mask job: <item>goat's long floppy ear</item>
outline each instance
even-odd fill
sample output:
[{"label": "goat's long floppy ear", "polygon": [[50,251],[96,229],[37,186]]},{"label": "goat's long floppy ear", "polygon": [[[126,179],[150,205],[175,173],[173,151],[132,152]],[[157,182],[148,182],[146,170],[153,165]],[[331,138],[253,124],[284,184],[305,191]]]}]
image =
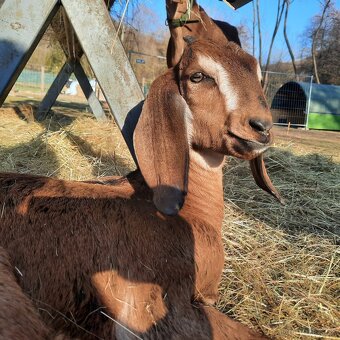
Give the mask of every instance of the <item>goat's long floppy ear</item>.
[{"label": "goat's long floppy ear", "polygon": [[184,204],[185,196],[187,192],[187,186],[189,147],[186,126],[185,113],[189,110],[184,98],[180,95],[173,68],[166,73],[154,81],[151,87],[147,98],[144,103],[141,115],[138,121],[134,134],[134,146],[136,153],[138,164],[144,178],[148,185],[153,191],[153,201],[157,209],[161,212],[167,215],[176,215]]},{"label": "goat's long floppy ear", "polygon": [[284,200],[282,198],[277,190],[273,185],[267,173],[264,162],[262,154],[251,160],[250,161],[250,165],[253,176],[258,186],[276,198],[281,204],[285,204]]}]

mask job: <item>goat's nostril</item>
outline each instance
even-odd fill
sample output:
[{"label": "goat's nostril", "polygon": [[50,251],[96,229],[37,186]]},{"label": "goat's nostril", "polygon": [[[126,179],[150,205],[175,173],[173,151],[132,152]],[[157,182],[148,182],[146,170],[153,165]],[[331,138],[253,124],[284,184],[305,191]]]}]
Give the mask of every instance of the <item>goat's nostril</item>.
[{"label": "goat's nostril", "polygon": [[271,129],[272,126],[272,122],[270,121],[266,121],[258,119],[250,119],[249,121],[249,125],[255,130],[259,132],[265,132]]}]

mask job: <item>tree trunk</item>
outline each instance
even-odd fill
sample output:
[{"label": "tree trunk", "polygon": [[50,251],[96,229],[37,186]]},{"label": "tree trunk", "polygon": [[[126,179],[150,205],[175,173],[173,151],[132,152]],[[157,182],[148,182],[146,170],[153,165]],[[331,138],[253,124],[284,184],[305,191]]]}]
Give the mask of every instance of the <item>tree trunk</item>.
[{"label": "tree trunk", "polygon": [[287,33],[287,21],[290,2],[292,0],[285,0],[286,6],[284,22],[284,31],[283,29],[285,41],[290,55],[294,71],[295,76],[297,76],[297,69],[296,67],[294,55],[291,47],[289,41]]},{"label": "tree trunk", "polygon": [[255,5],[254,1],[252,1],[253,9],[253,21],[252,34],[253,32],[252,37],[252,54],[255,58],[255,34],[256,20],[256,16]]},{"label": "tree trunk", "polygon": [[314,73],[315,78],[317,83],[320,84],[320,80],[318,75],[318,71],[316,57],[316,47],[317,37],[322,25],[325,15],[327,9],[330,4],[331,0],[327,0],[324,5],[323,11],[321,16],[319,24],[316,30],[313,35],[312,44],[312,49],[311,54],[312,52],[312,57]]},{"label": "tree trunk", "polygon": [[284,11],[285,4],[284,0],[281,5],[281,0],[278,0],[276,22],[271,40],[269,50],[267,57],[267,60],[266,65],[264,71],[265,71],[264,76],[263,85],[265,92],[266,92],[268,84],[268,69],[270,62],[271,55],[274,41],[282,18],[283,11]]},{"label": "tree trunk", "polygon": [[262,66],[262,36],[261,29],[260,12],[260,0],[256,0],[256,8],[257,16],[258,30],[259,48],[259,55],[258,60],[259,58],[259,64],[261,68]]}]

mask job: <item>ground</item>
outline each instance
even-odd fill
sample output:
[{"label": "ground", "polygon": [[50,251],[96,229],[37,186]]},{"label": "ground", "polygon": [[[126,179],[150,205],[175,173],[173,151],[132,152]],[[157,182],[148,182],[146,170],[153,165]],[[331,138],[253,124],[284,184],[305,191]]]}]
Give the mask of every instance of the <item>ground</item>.
[{"label": "ground", "polygon": [[[223,239],[225,247],[225,267],[220,288],[220,298],[217,306],[223,312],[276,339],[339,339],[340,334],[339,291],[340,287],[339,270],[340,258],[338,245],[340,233],[340,132],[310,131],[282,128],[274,128],[276,137],[274,147],[266,153],[266,163],[271,179],[286,201],[286,205],[282,206],[255,185],[247,162],[229,158],[224,170],[225,216],[223,227]],[[37,100],[23,103],[19,98],[13,98],[0,111],[0,171],[8,171],[40,174],[62,178],[80,180],[116,174],[125,174],[133,169],[134,165],[119,132],[112,121],[100,124],[94,120],[86,105],[81,102],[70,104],[60,101],[42,123],[35,120]]]},{"label": "ground", "polygon": [[334,160],[340,161],[340,131],[307,130],[303,129],[297,129],[293,128],[287,129],[287,127],[278,127],[274,127],[274,129],[277,143],[294,143],[294,148],[296,152],[300,151],[306,153],[306,151],[322,154],[333,157]]}]

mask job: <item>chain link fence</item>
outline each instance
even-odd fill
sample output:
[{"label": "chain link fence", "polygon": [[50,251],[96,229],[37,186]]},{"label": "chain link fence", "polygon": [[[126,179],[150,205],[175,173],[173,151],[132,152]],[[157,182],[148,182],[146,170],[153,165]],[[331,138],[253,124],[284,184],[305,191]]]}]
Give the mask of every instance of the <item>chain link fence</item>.
[{"label": "chain link fence", "polygon": [[310,98],[313,77],[308,75],[299,75],[267,71],[268,72],[263,72],[264,86],[265,94],[273,116],[273,121],[275,125],[282,125],[287,126],[302,127],[306,128],[308,121]]},{"label": "chain link fence", "polygon": [[57,74],[55,71],[51,70],[40,64],[33,65],[31,64],[24,68],[17,80],[12,90],[16,93],[20,92],[22,94],[26,93],[29,94],[45,94],[53,82]]}]

